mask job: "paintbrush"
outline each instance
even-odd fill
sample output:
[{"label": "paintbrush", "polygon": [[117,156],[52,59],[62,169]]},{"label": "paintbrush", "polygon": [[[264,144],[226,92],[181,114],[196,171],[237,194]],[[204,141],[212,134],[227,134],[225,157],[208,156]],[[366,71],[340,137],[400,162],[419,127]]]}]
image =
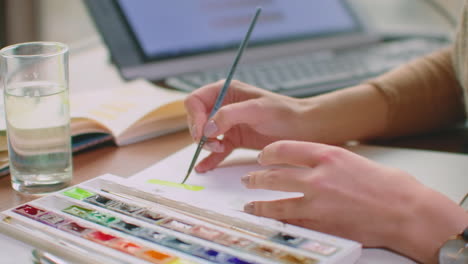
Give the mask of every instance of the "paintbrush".
[{"label": "paintbrush", "polygon": [[[229,87],[238,63],[243,53],[244,49],[248,42],[251,34],[261,11],[261,7],[258,7],[253,18],[251,22],[248,30],[242,42],[241,43],[227,77],[221,90],[215,102],[215,104],[208,118],[208,119],[212,117],[216,113],[220,107],[226,94],[228,87]],[[195,164],[203,147],[207,140],[207,136],[203,136],[198,144],[197,148],[193,157],[186,175],[182,182],[184,184],[192,171]]]}]

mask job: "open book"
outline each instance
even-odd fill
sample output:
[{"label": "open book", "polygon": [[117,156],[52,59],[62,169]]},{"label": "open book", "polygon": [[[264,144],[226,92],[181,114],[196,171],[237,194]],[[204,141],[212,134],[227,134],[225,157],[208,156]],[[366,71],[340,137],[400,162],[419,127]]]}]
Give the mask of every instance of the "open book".
[{"label": "open book", "polygon": [[[145,140],[154,137],[184,129],[187,127],[185,111],[183,104],[184,93],[163,89],[143,80],[134,80],[120,87],[112,89],[106,89],[76,94],[70,96],[71,105],[70,109],[71,121],[71,130],[73,146],[73,153],[106,141],[114,141],[116,145],[121,146]],[[0,133],[0,175],[8,174],[8,157],[4,115],[2,114]]]},{"label": "open book", "polygon": [[[143,80],[137,80],[131,82],[120,88],[114,89],[109,89],[78,94],[71,96],[71,126],[72,136],[76,138],[78,135],[101,133],[107,135],[106,139],[111,137],[118,146],[126,145],[186,128],[187,127],[183,99],[186,94],[157,87]],[[74,142],[75,151],[78,146],[78,142]]]}]

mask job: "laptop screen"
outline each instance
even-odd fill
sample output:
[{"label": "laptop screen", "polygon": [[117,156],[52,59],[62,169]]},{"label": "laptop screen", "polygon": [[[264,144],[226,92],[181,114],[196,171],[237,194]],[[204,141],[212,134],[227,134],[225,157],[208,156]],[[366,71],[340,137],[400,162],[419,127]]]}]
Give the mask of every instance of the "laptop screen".
[{"label": "laptop screen", "polygon": [[237,47],[247,29],[256,7],[261,6],[263,10],[249,44],[251,46],[291,41],[313,37],[339,33],[357,31],[359,26],[352,14],[341,0],[294,0],[290,1],[268,0],[179,0],[175,1],[133,0],[118,0],[119,8],[126,19],[128,26],[134,37],[145,60],[162,60],[196,54],[213,52]]},{"label": "laptop screen", "polygon": [[151,0],[84,0],[89,11],[110,52],[112,59],[125,79],[142,78],[153,80],[161,80],[168,77],[186,73],[221,68],[231,64],[236,51],[258,6],[262,6],[262,12],[250,39],[249,45],[242,59],[242,63],[250,63],[284,56],[299,55],[322,49],[346,48],[376,41],[376,38],[362,27],[358,18],[354,15],[353,8],[344,0],[169,0],[162,1]]}]

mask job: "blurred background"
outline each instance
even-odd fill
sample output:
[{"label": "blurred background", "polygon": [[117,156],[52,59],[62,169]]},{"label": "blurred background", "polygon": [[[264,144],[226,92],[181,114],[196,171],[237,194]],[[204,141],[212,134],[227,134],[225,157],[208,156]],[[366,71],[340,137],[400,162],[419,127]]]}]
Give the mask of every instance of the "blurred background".
[{"label": "blurred background", "polygon": [[[19,42],[40,40],[59,41],[68,44],[72,49],[84,47],[99,42],[100,38],[96,30],[83,2],[79,0],[0,0],[0,46]],[[383,34],[403,34],[443,32],[454,31],[446,19],[436,10],[424,0],[347,0],[357,11],[360,17],[369,28]],[[446,12],[454,17],[458,17],[464,0],[432,0],[445,8]]]}]

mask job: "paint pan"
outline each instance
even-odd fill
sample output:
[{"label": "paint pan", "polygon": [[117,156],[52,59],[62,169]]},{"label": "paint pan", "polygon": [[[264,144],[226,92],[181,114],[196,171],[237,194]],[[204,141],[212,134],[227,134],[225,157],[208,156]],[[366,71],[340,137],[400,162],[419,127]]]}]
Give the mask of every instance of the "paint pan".
[{"label": "paint pan", "polygon": [[248,261],[235,257],[231,257],[227,259],[226,259],[225,263],[234,264],[254,264],[255,262]]},{"label": "paint pan", "polygon": [[173,261],[177,258],[175,256],[169,255],[169,254],[154,250],[148,250],[137,254],[137,256],[146,260],[153,263],[158,264],[165,264]]},{"label": "paint pan", "polygon": [[111,204],[119,203],[111,198],[98,194],[95,195],[87,198],[86,197],[85,201],[98,206],[106,208],[107,207],[113,205]]},{"label": "paint pan", "polygon": [[182,240],[178,238],[172,237],[168,237],[162,241],[162,244],[166,246],[189,254],[194,254],[192,253],[201,247],[193,243]]},{"label": "paint pan", "polygon": [[224,253],[220,252],[217,250],[210,248],[202,247],[200,248],[194,252],[195,255],[204,259],[206,259],[217,263],[221,263],[225,262],[225,260],[233,256],[231,256]]},{"label": "paint pan", "polygon": [[150,223],[153,223],[162,219],[166,217],[165,215],[155,212],[148,210],[143,210],[138,212],[137,212],[133,215],[137,218]]},{"label": "paint pan", "polygon": [[81,207],[80,206],[72,205],[62,210],[62,211],[67,213],[84,219],[89,214],[92,212],[94,212],[94,210]]},{"label": "paint pan", "polygon": [[184,233],[189,233],[190,231],[194,226],[193,224],[182,221],[177,219],[171,218],[170,218],[161,222],[160,225],[167,228],[172,230],[177,231]]},{"label": "paint pan", "polygon": [[225,234],[216,239],[216,242],[226,246],[231,247],[242,249],[246,248],[252,245],[253,243],[252,241],[245,238]]},{"label": "paint pan", "polygon": [[129,241],[124,239],[116,239],[118,240],[113,240],[113,241],[109,243],[109,247],[113,248],[128,254],[135,255],[136,255],[137,252],[141,251],[144,247],[135,243]]},{"label": "paint pan", "polygon": [[295,235],[291,235],[286,233],[281,232],[272,237],[271,241],[272,240],[289,246],[296,247],[305,241],[305,239],[301,237]]},{"label": "paint pan", "polygon": [[122,202],[114,202],[116,203],[112,203],[105,207],[109,208],[108,209],[116,211],[129,215],[137,211],[142,209],[142,207],[137,206]]},{"label": "paint pan", "polygon": [[178,259],[175,260],[170,263],[171,264],[195,264],[197,263],[193,262],[183,259],[178,258]]},{"label": "paint pan", "polygon": [[203,248],[200,248],[194,252],[197,256],[210,261],[217,263],[224,263],[222,264],[228,263],[247,264],[256,263],[244,259],[239,257],[230,255],[223,252],[219,252],[219,251],[214,249],[202,247]]},{"label": "paint pan", "polygon": [[161,241],[167,237],[167,235],[151,229],[145,228],[144,228],[138,232],[137,236],[143,239],[150,241],[150,242],[161,243]]},{"label": "paint pan", "polygon": [[280,262],[288,264],[314,264],[319,263],[319,261],[315,259],[307,257],[299,256],[294,254],[288,253],[281,255],[277,258]]},{"label": "paint pan", "polygon": [[59,229],[73,234],[78,236],[82,236],[90,232],[94,231],[94,229],[83,226],[75,222],[70,222],[63,225],[59,226]]},{"label": "paint pan", "polygon": [[96,242],[100,244],[107,245],[117,239],[119,238],[117,237],[97,230],[95,231],[94,231],[85,235],[84,237],[89,240]]},{"label": "paint pan", "polygon": [[35,219],[39,216],[45,213],[46,211],[42,209],[26,204],[24,205],[23,205],[14,209],[13,211],[24,216]]},{"label": "paint pan", "polygon": [[220,231],[204,226],[198,225],[191,229],[191,233],[195,236],[211,241],[213,241],[222,236],[224,233]]},{"label": "paint pan", "polygon": [[112,215],[105,213],[104,213],[97,211],[93,211],[86,215],[85,219],[98,224],[105,226],[107,226],[113,222],[118,221],[119,219]]},{"label": "paint pan", "polygon": [[134,235],[138,234],[142,229],[143,228],[135,224],[129,223],[121,220],[119,221],[114,221],[111,225],[110,223],[109,227],[123,232],[133,235]]},{"label": "paint pan", "polygon": [[37,217],[37,220],[43,223],[53,227],[57,227],[60,224],[65,222],[66,218],[65,218],[62,216],[52,212],[48,212],[46,213],[41,215]]},{"label": "paint pan", "polygon": [[338,251],[338,247],[330,245],[320,242],[312,240],[310,240],[300,245],[300,248],[308,251],[326,256],[330,256],[331,255]]},{"label": "paint pan", "polygon": [[282,253],[280,249],[272,247],[265,245],[257,245],[253,247],[248,250],[258,255],[268,258],[276,259]]},{"label": "paint pan", "polygon": [[96,194],[94,193],[81,188],[75,187],[62,192],[63,195],[79,200],[84,200],[84,199],[92,196]]}]

